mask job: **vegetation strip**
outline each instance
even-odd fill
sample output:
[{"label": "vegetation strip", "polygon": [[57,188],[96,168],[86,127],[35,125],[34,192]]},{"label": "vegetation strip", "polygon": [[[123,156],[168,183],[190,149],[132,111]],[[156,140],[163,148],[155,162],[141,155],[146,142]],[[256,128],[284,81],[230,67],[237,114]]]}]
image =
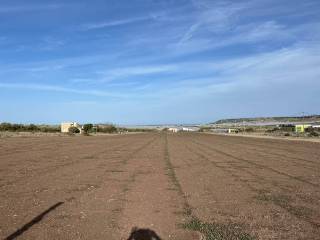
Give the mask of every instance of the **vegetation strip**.
[{"label": "vegetation strip", "polygon": [[241,230],[238,225],[233,224],[225,225],[226,224],[210,223],[205,223],[201,222],[198,218],[194,217],[187,223],[182,225],[185,229],[189,229],[195,231],[201,232],[205,237],[206,240],[254,240],[254,238],[248,234],[241,231]]},{"label": "vegetation strip", "polygon": [[168,138],[166,133],[165,136],[165,156],[166,168],[168,175],[172,182],[175,187],[175,189],[183,199],[183,207],[184,209],[183,214],[190,220],[185,223],[180,225],[182,228],[200,232],[204,236],[206,240],[254,240],[255,238],[246,233],[244,233],[238,225],[234,224],[227,224],[209,223],[203,222],[197,217],[192,213],[192,208],[187,199],[186,195],[183,191],[182,187],[176,175],[174,168],[170,159],[168,144]]},{"label": "vegetation strip", "polygon": [[320,224],[312,220],[311,220],[309,216],[313,213],[311,209],[301,206],[294,206],[291,204],[292,200],[290,197],[285,195],[281,194],[276,195],[264,192],[259,192],[261,193],[257,196],[257,200],[263,201],[266,202],[271,202],[276,205],[284,209],[288,212],[296,217],[305,221],[312,225],[313,227],[318,228],[320,227]]}]

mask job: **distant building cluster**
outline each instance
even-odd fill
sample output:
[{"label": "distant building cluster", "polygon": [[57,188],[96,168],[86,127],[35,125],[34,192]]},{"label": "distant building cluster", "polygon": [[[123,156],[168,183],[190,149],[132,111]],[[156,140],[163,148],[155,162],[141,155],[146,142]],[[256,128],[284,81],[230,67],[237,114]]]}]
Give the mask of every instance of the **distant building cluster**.
[{"label": "distant building cluster", "polygon": [[[310,132],[314,130],[319,131],[320,129],[320,125],[310,124],[279,124],[275,127],[278,129],[283,131],[290,132],[301,133]],[[226,132],[230,134],[239,132],[239,128],[230,128],[228,129],[220,129],[222,133],[222,131]]]},{"label": "distant building cluster", "polygon": [[303,133],[310,130],[311,129],[313,129],[320,130],[320,125],[304,124],[296,124],[298,125],[294,125],[294,128],[295,132],[299,133]]},{"label": "distant building cluster", "polygon": [[199,131],[199,127],[171,127],[167,129],[169,130],[167,131],[175,133],[180,132],[194,132]]}]

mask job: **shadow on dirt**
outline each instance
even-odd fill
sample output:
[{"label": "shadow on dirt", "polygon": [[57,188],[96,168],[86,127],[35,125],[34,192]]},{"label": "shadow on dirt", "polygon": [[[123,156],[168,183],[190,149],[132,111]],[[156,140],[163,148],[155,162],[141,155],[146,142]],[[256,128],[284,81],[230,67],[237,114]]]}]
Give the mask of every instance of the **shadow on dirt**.
[{"label": "shadow on dirt", "polygon": [[64,203],[65,202],[58,202],[34,218],[29,222],[27,223],[16,231],[4,239],[7,240],[11,240],[15,239],[26,231],[34,225],[41,221],[44,217],[46,215],[50,212],[52,211]]},{"label": "shadow on dirt", "polygon": [[136,227],[134,228],[133,228],[129,237],[127,240],[161,240],[161,239],[153,230],[147,229],[140,229]]}]

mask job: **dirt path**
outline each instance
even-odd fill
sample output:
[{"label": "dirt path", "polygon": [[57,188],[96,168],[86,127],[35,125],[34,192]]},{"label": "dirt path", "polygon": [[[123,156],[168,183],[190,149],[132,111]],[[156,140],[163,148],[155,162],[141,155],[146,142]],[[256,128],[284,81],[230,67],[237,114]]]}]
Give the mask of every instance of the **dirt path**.
[{"label": "dirt path", "polygon": [[134,134],[136,135],[85,137],[74,138],[70,137],[13,138],[0,139],[0,239],[127,239],[133,227],[152,229],[162,239],[226,239],[320,239],[320,145],[315,143],[285,141],[281,140],[245,138],[200,134]]}]

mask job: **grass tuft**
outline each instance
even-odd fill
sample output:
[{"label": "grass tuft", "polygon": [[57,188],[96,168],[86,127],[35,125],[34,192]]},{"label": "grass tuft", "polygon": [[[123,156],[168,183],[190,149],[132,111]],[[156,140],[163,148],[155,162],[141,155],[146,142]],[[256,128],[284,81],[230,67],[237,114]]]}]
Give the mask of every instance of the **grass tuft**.
[{"label": "grass tuft", "polygon": [[299,218],[309,218],[310,215],[312,215],[312,210],[306,207],[302,206],[296,206],[292,204],[292,198],[289,196],[281,194],[269,194],[261,192],[256,198],[258,200],[266,202],[270,202],[286,210],[293,215]]},{"label": "grass tuft", "polygon": [[203,234],[206,240],[252,240],[256,239],[254,238],[248,234],[243,232],[239,226],[233,224],[223,225],[225,224],[210,223],[206,223],[202,222],[197,218],[193,217],[190,221],[182,225],[183,228],[190,230],[197,231]]}]

